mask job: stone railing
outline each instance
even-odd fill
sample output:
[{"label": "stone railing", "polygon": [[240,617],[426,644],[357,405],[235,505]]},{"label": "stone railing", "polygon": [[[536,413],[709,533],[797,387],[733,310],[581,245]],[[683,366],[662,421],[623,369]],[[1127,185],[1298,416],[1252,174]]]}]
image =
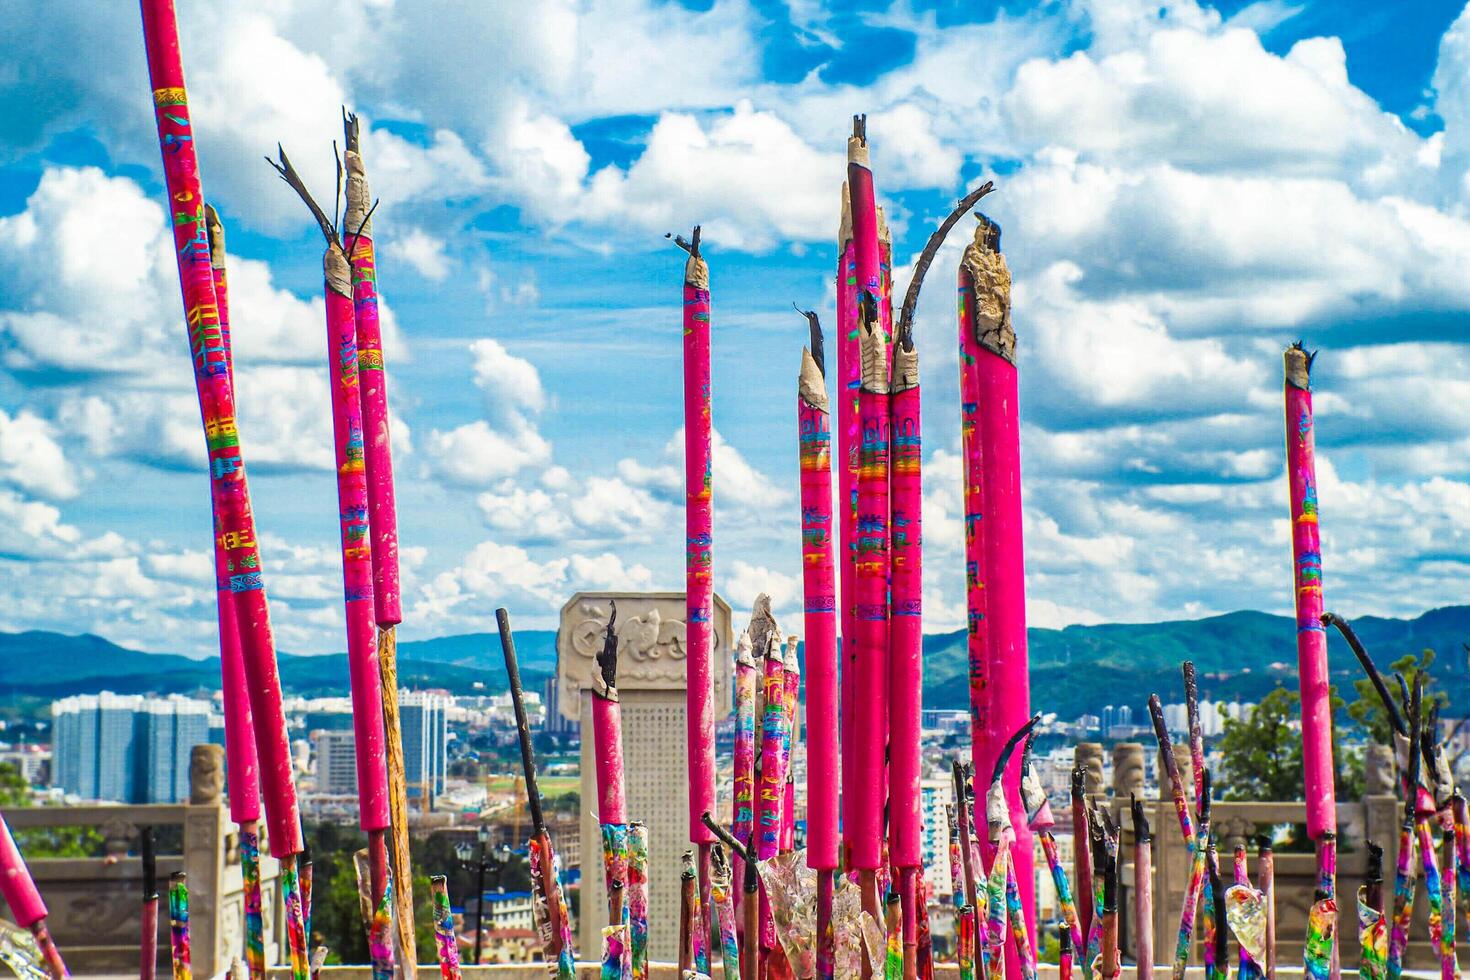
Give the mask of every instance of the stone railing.
[{"label": "stone railing", "polygon": [[[142,865],[138,853],[141,827],[154,827],[166,847],[169,839],[182,840],[182,853],[158,853],[156,862],[161,896],[159,920],[160,977],[169,972],[167,891],[169,874],[181,870],[188,874],[193,967],[196,976],[213,976],[229,967],[231,952],[242,949],[244,903],[237,834],[221,795],[222,750],[217,746],[196,746],[191,761],[191,798],[188,804],[52,806],[9,809],[5,817],[14,830],[78,827],[95,828],[104,839],[103,857],[27,859],[49,911],[48,925],[73,972],[137,974],[141,924]],[[264,856],[261,865],[267,963],[281,962],[284,944],[276,942],[284,933],[276,902],[278,863]]]},{"label": "stone railing", "polygon": [[[1375,751],[1368,757],[1368,794],[1361,802],[1339,803],[1337,810],[1339,845],[1337,884],[1339,907],[1356,912],[1356,895],[1367,869],[1366,839],[1383,845],[1388,879],[1386,890],[1391,897],[1401,811],[1396,797],[1389,791],[1392,760]],[[1133,834],[1129,798],[1143,793],[1144,751],[1139,743],[1118,743],[1113,750],[1111,795],[1106,792],[1101,773],[1102,747],[1096,743],[1080,743],[1075,754],[1077,763],[1089,765],[1088,793],[1111,810],[1121,830],[1120,942],[1127,956],[1133,953],[1137,927],[1133,913]],[[1171,961],[1191,865],[1166,780],[1160,772],[1161,799],[1148,800],[1145,811],[1153,837],[1152,861],[1155,959]],[[1280,825],[1305,823],[1305,804],[1298,802],[1217,802],[1212,803],[1212,820],[1225,887],[1233,883],[1233,849],[1239,844],[1248,845],[1249,873],[1254,883],[1258,873],[1254,839]],[[1307,917],[1316,887],[1315,858],[1312,853],[1286,853],[1278,850],[1273,857],[1277,918],[1277,964],[1284,966],[1300,966]],[[1434,969],[1439,960],[1428,941],[1427,902],[1421,899],[1415,906],[1405,967]],[[1188,746],[1174,745],[1187,786],[1192,787]],[[1200,963],[1199,931],[1197,927],[1191,963]],[[1343,957],[1345,965],[1357,962],[1355,947]],[[1341,934],[1355,939],[1355,930]]]}]

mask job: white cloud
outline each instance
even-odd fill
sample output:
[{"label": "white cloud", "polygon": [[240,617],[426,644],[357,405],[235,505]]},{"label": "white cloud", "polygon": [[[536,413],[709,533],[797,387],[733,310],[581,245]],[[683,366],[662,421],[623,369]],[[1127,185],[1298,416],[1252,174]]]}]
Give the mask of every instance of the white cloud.
[{"label": "white cloud", "polygon": [[0,480],[7,480],[23,490],[59,500],[75,497],[79,492],[75,471],[57,440],[54,426],[24,409],[13,416],[0,409]]},{"label": "white cloud", "polygon": [[731,563],[723,581],[721,592],[736,612],[737,621],[744,621],[757,595],[763,592],[769,594],[773,611],[786,634],[804,634],[803,609],[803,583],[800,577],[737,559]]},{"label": "white cloud", "polygon": [[533,428],[498,430],[482,419],[446,431],[432,430],[428,437],[428,452],[440,477],[462,486],[469,487],[485,486],[496,480],[513,475],[526,468],[543,465],[551,460],[551,445]]},{"label": "white cloud", "polygon": [[537,562],[524,548],[485,540],[465,555],[455,569],[435,575],[411,601],[414,621],[427,621],[443,628],[463,623],[479,609],[481,615],[495,605],[506,605],[513,609],[518,601],[533,606],[533,614],[545,615],[578,589],[647,589],[654,581],[650,570],[639,564],[628,565],[614,553],[576,554]]},{"label": "white cloud", "polygon": [[645,152],[628,168],[606,167],[592,177],[583,213],[602,222],[627,222],[654,232],[701,222],[707,238],[724,246],[750,251],[766,251],[781,241],[817,241],[830,239],[836,228],[836,191],[845,173],[845,158],[840,150],[820,151],[812,147],[776,114],[756,109],[748,100],[738,101],[732,114],[719,115],[706,124],[690,114],[664,113],[651,131]]},{"label": "white cloud", "polygon": [[384,249],[385,253],[406,263],[422,277],[435,282],[443,282],[450,274],[450,264],[444,240],[432,236],[420,229],[412,228],[405,234],[389,242]]}]

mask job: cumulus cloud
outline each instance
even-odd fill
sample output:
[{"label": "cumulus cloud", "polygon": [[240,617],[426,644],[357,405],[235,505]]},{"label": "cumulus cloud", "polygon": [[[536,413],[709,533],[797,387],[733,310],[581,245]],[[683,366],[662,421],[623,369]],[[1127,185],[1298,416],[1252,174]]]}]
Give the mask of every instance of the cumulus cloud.
[{"label": "cumulus cloud", "polygon": [[665,113],[651,131],[646,149],[629,168],[607,167],[592,176],[585,212],[598,219],[630,222],[653,231],[688,224],[691,215],[697,215],[707,236],[727,247],[762,252],[782,241],[828,240],[834,232],[834,189],[845,173],[845,157],[836,151],[818,151],[775,114],[758,110],[748,100],[737,102],[732,113],[719,115],[706,124],[690,114]]}]

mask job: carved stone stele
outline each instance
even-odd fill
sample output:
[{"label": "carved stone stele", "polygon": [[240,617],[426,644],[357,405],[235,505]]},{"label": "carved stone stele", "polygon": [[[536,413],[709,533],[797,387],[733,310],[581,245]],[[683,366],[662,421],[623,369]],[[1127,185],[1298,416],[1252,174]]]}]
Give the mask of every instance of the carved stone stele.
[{"label": "carved stone stele", "polygon": [[[582,592],[574,595],[561,609],[557,641],[557,679],[561,713],[571,721],[581,718],[581,691],[592,688],[598,670],[595,657],[601,652],[612,601],[616,601],[618,646],[617,686],[620,691],[686,689],[686,600],[683,592]],[[712,659],[713,700],[718,717],[726,716],[730,702],[733,669],[731,608],[718,594],[714,598],[714,647]]]},{"label": "carved stone stele", "polygon": [[1074,749],[1074,766],[1086,766],[1087,772],[1084,783],[1084,790],[1088,796],[1099,795],[1105,792],[1103,745],[1098,742],[1078,742]]},{"label": "carved stone stele", "polygon": [[1114,795],[1117,799],[1126,801],[1133,795],[1142,795],[1145,781],[1144,764],[1144,746],[1137,742],[1119,742],[1113,746],[1113,760],[1112,785]]},{"label": "carved stone stele", "polygon": [[217,745],[203,744],[193,746],[190,759],[190,804],[195,805],[219,805],[223,799],[224,785],[224,747]]}]

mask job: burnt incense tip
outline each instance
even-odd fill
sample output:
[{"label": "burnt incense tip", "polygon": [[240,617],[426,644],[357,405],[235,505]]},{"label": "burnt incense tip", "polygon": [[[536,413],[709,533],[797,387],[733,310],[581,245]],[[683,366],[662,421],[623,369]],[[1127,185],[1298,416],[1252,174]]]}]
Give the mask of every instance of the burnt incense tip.
[{"label": "burnt incense tip", "polygon": [[1310,391],[1310,374],[1317,352],[1309,352],[1300,340],[1287,348],[1284,354],[1284,377],[1287,385],[1305,391]]},{"label": "burnt incense tip", "polygon": [[850,192],[848,183],[845,179],[842,184],[841,195],[839,232],[837,240],[839,253],[839,266],[841,262],[846,246],[853,238]]},{"label": "burnt incense tip", "polygon": [[1137,798],[1136,794],[1130,794],[1130,809],[1135,837],[1135,841],[1139,843],[1146,843],[1151,840],[1150,829],[1142,801]]},{"label": "burnt incense tip", "polygon": [[324,274],[328,288],[340,295],[349,298],[353,296],[351,269],[348,259],[340,244],[331,241],[324,253],[323,262]]},{"label": "burnt incense tip", "polygon": [[920,376],[918,355],[911,338],[907,347],[901,342],[894,345],[892,351],[892,375],[890,383],[890,391],[894,394],[915,389],[920,386]]},{"label": "burnt incense tip", "polygon": [[222,269],[226,268],[225,257],[226,251],[224,227],[217,211],[212,204],[206,203],[204,207],[206,230],[209,246],[211,265],[213,269]]},{"label": "burnt incense tip", "polygon": [[889,354],[889,341],[879,322],[878,298],[866,289],[860,297],[859,336],[860,377],[862,390],[876,393],[887,394],[891,392],[891,358]]},{"label": "burnt incense tip", "polygon": [[847,158],[849,167],[859,167],[865,170],[871,169],[870,164],[869,148],[865,138],[854,135],[848,138],[847,149]]},{"label": "burnt incense tip", "polygon": [[759,660],[770,657],[781,659],[780,630],[771,610],[771,601],[769,595],[763,592],[757,595],[752,607],[751,620],[747,630],[755,657]]},{"label": "burnt incense tip", "polygon": [[822,365],[809,349],[804,347],[798,380],[798,393],[803,402],[812,408],[824,413],[829,412],[829,404]]},{"label": "burnt incense tip", "polygon": [[605,698],[614,701],[618,700],[616,681],[619,641],[616,629],[616,602],[610,600],[610,613],[604,636],[603,648],[596,658],[599,669],[602,688],[598,693]]},{"label": "burnt incense tip", "polygon": [[142,867],[142,896],[145,901],[158,899],[155,845],[154,829],[150,826],[140,828],[140,855]]},{"label": "burnt incense tip", "polygon": [[809,352],[821,374],[825,379],[825,351],[823,334],[818,313],[814,310],[801,310],[794,301],[793,306],[807,321],[809,332]]},{"label": "burnt incense tip", "polygon": [[355,153],[359,150],[360,128],[359,116],[344,105],[341,108],[343,122],[345,153]]},{"label": "burnt incense tip", "polygon": [[1000,227],[981,212],[976,212],[977,228],[973,239],[964,252],[962,264],[970,276],[973,299],[971,306],[971,328],[977,343],[1014,364],[1016,359],[1016,339],[1011,318],[1011,275],[1000,246]]}]

